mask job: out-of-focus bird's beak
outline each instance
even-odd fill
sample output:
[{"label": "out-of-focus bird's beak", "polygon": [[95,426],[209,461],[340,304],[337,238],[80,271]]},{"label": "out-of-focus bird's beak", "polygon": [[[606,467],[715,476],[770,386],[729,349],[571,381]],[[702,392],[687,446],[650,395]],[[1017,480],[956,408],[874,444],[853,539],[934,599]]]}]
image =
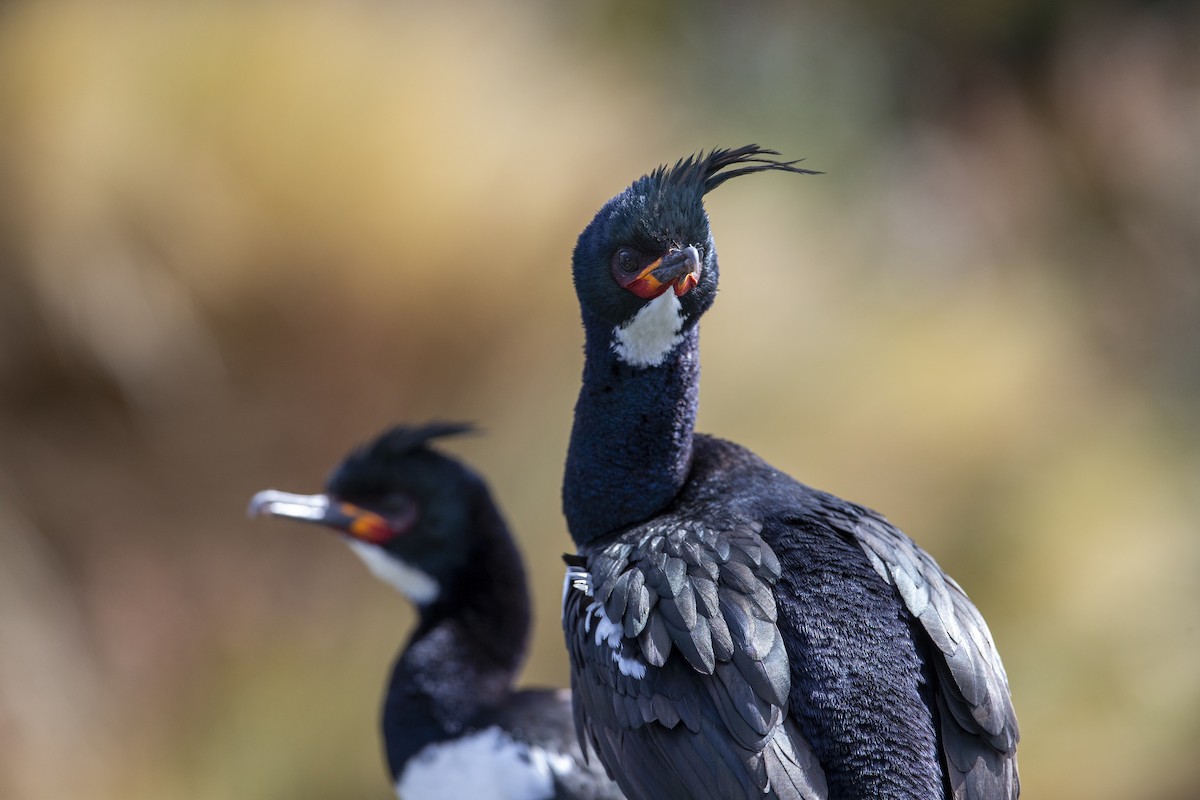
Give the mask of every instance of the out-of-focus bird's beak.
[{"label": "out-of-focus bird's beak", "polygon": [[693,245],[682,248],[670,250],[667,254],[648,265],[626,288],[643,298],[653,298],[659,296],[670,286],[677,296],[682,296],[697,285],[701,272],[701,263],[699,253]]},{"label": "out-of-focus bird's beak", "polygon": [[385,517],[353,504],[339,501],[325,494],[303,495],[273,490],[265,490],[254,495],[248,508],[248,515],[254,517],[266,515],[319,524],[339,531],[353,538],[373,544],[381,544],[397,535]]}]

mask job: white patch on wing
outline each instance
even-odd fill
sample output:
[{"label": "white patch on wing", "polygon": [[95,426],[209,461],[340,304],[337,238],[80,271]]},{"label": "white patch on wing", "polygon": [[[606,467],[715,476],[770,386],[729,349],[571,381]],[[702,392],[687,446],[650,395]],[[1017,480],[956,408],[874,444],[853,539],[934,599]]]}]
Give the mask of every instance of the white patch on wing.
[{"label": "white patch on wing", "polygon": [[[596,646],[606,643],[610,649],[612,658],[622,674],[637,679],[645,678],[647,666],[640,659],[623,656],[623,630],[621,625],[612,621],[607,615],[603,605],[598,601],[592,601],[586,607],[584,623],[584,633],[592,633],[592,619],[596,620],[594,638]],[[569,591],[573,590],[582,592],[588,597],[594,596],[590,573],[580,567],[569,565],[564,579],[563,594],[563,612]]]},{"label": "white patch on wing", "polygon": [[684,320],[680,301],[673,291],[668,290],[642,307],[633,318],[614,330],[612,347],[622,361],[634,367],[643,368],[660,365],[681,340],[679,333]]},{"label": "white patch on wing", "polygon": [[553,775],[570,771],[575,765],[567,756],[514,740],[499,727],[493,726],[455,740],[429,745],[408,761],[395,785],[396,794],[404,800],[438,800],[442,798],[471,798],[475,800],[547,800],[554,795]]},{"label": "white patch on wing", "polygon": [[413,602],[422,605],[427,605],[435,600],[440,592],[440,587],[436,579],[419,569],[395,557],[378,546],[357,540],[347,538],[346,542],[377,578],[394,587]]},{"label": "white patch on wing", "polygon": [[564,578],[562,594],[562,604],[560,610],[560,615],[565,612],[566,601],[570,590],[582,591],[586,596],[591,597],[593,593],[589,573],[581,567],[572,565],[567,568]]}]

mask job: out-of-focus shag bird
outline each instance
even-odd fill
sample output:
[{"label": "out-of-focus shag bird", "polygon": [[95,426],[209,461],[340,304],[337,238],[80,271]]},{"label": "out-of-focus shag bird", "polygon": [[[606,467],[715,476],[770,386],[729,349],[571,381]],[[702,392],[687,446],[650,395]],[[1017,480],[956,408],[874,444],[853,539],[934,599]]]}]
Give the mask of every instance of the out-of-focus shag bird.
[{"label": "out-of-focus shag bird", "polygon": [[407,800],[460,797],[490,800],[615,800],[623,795],[598,766],[587,764],[575,737],[569,692],[565,690],[514,690],[512,685],[525,654],[530,625],[530,607],[522,561],[507,528],[482,478],[459,462],[428,446],[433,439],[470,430],[458,424],[432,424],[420,427],[395,427],[349,455],[329,477],[325,494],[299,495],[270,490],[257,493],[250,504],[251,515],[270,515],[319,524],[337,530],[376,576],[395,587],[417,605],[420,622],[394,664],[381,715],[388,766],[398,795]]},{"label": "out-of-focus shag bird", "polygon": [[1015,799],[1019,792],[1015,753],[1018,731],[1005,672],[984,620],[959,586],[917,545],[876,512],[798,483],[739,445],[694,432],[699,375],[698,320],[715,299],[719,268],[702,196],[733,177],[772,170],[806,172],[771,151],[752,146],[689,157],[642,177],[603,206],[580,236],[572,260],[586,340],[583,382],[576,406],[563,487],[564,512],[580,555],[569,556],[563,608],[578,726],[629,798],[921,798]]}]

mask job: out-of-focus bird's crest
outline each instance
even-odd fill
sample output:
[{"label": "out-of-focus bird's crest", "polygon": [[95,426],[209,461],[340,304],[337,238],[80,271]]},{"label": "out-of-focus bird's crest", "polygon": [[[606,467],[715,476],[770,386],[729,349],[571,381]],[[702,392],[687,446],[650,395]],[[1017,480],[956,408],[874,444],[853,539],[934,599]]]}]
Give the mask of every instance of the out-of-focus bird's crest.
[{"label": "out-of-focus bird's crest", "polygon": [[433,440],[476,432],[477,428],[472,423],[434,421],[421,425],[398,425],[391,428],[357,450],[354,455],[355,458],[372,460],[391,460],[401,458],[429,445]]},{"label": "out-of-focus bird's crest", "polygon": [[437,451],[426,449],[433,440],[477,431],[473,424],[457,422],[430,422],[422,425],[397,425],[357,448],[336,467],[326,481],[326,488],[335,494],[384,492],[395,482],[395,470],[422,452],[433,454]]}]

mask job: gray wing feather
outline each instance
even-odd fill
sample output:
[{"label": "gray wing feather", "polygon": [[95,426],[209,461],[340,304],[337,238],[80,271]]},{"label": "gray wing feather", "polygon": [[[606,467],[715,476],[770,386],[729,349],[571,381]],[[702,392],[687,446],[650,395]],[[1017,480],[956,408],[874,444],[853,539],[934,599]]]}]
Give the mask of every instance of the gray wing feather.
[{"label": "gray wing feather", "polygon": [[933,558],[887,521],[864,510],[861,515],[842,517],[879,575],[895,587],[905,605],[922,626],[940,657],[934,659],[945,762],[955,800],[1013,800],[1020,794],[1015,754],[1019,733],[1006,673],[985,621],[958,584],[941,570]]},{"label": "gray wing feather", "polygon": [[576,726],[630,798],[690,797],[703,798],[785,798],[789,800],[825,800],[827,795],[822,768],[798,729],[785,718],[791,679],[788,658],[776,621],[776,606],[772,587],[780,572],[778,559],[758,535],[760,527],[744,523],[718,532],[676,520],[653,528],[639,530],[587,557],[587,582],[569,574],[563,619],[571,658]]}]

